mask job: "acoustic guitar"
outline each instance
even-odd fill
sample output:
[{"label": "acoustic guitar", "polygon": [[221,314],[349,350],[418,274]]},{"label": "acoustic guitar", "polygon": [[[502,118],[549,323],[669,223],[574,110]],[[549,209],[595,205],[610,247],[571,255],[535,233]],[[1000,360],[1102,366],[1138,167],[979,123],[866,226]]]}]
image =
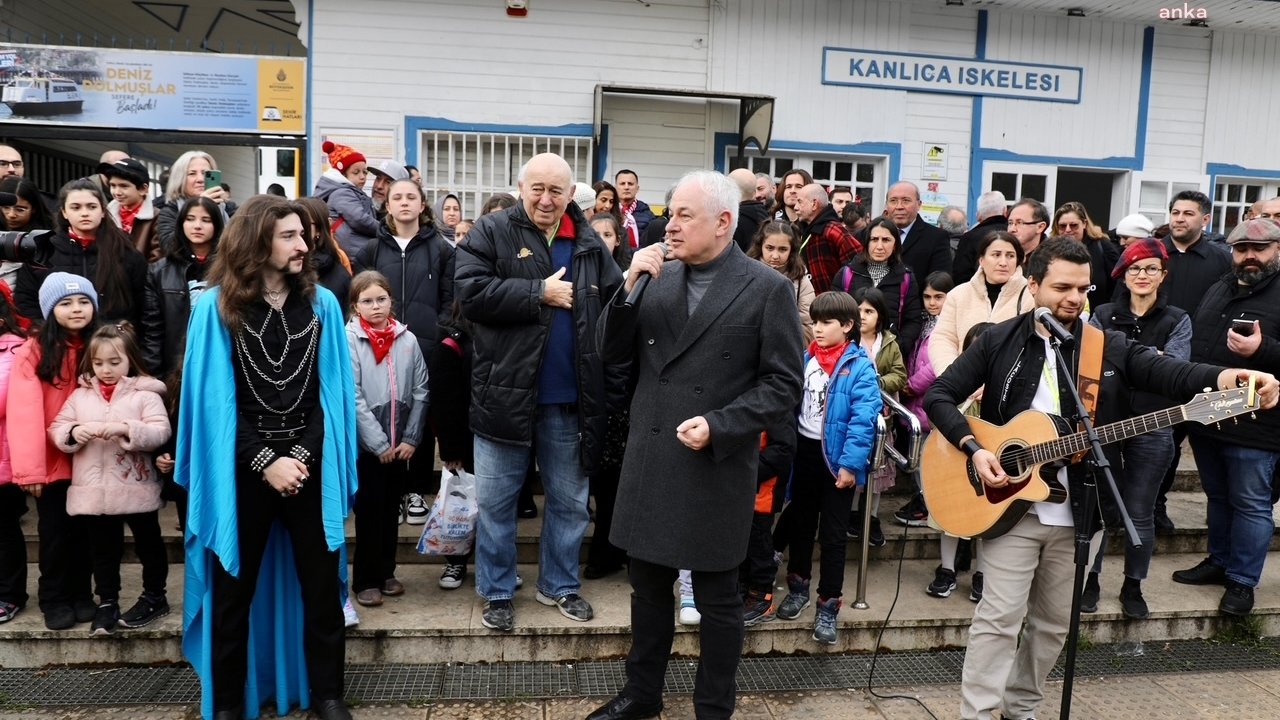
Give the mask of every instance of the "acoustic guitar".
[{"label": "acoustic guitar", "polygon": [[[1057,480],[1057,470],[1065,464],[1060,462],[1088,450],[1089,443],[1084,432],[1076,432],[1064,418],[1028,409],[1001,427],[977,418],[968,418],[970,429],[980,445],[996,454],[1011,482],[1003,488],[994,488],[984,485],[968,457],[936,431],[928,436],[922,458],[922,485],[931,519],[947,533],[962,537],[994,538],[1003,534],[1019,521],[1034,502],[1064,502],[1068,493]],[[1259,401],[1253,386],[1198,394],[1188,403],[1095,428],[1104,446],[1186,421],[1211,424],[1258,409]]]}]

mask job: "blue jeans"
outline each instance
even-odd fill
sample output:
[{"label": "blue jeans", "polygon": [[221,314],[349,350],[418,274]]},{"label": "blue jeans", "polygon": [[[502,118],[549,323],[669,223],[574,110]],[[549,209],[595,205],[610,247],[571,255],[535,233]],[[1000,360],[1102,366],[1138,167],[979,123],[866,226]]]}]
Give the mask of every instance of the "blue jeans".
[{"label": "blue jeans", "polygon": [[[540,567],[537,589],[545,595],[557,599],[580,590],[578,568],[582,541],[589,522],[588,503],[588,481],[582,470],[579,452],[579,420],[576,406],[540,405],[535,414],[534,445],[545,494],[544,522],[540,542]],[[479,511],[476,552],[477,593],[488,601],[510,599],[515,592],[517,501],[530,459],[530,447],[491,441],[476,435],[474,447],[475,470]]]},{"label": "blue jeans", "polygon": [[[1123,450],[1124,467],[1117,480],[1124,505],[1137,531],[1142,547],[1134,548],[1125,535],[1125,577],[1141,581],[1146,579],[1154,549],[1154,509],[1158,492],[1174,454],[1173,433],[1170,428],[1134,437],[1125,442]],[[1092,572],[1101,572],[1103,552],[1099,551]],[[1104,483],[1099,483],[1098,494],[1109,493]],[[1109,529],[1123,532],[1123,526]]]},{"label": "blue jeans", "polygon": [[1273,509],[1271,499],[1272,475],[1280,453],[1272,451],[1227,444],[1197,436],[1193,432],[1191,442],[1203,488],[1208,498],[1208,547],[1211,560],[1225,569],[1228,579],[1252,588],[1258,584],[1274,530]]}]

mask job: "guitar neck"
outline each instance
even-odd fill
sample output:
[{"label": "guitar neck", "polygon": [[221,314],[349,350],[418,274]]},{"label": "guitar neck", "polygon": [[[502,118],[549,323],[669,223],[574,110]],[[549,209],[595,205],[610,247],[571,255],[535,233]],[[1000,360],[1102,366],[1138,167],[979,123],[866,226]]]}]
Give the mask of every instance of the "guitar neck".
[{"label": "guitar neck", "polygon": [[[1187,419],[1183,406],[1176,406],[1095,428],[1100,440],[1103,445],[1111,444],[1153,431],[1173,426]],[[1054,440],[1036,444],[1027,448],[1035,464],[1050,462],[1070,457],[1087,450],[1090,443],[1085,432],[1081,431],[1060,437]]]}]

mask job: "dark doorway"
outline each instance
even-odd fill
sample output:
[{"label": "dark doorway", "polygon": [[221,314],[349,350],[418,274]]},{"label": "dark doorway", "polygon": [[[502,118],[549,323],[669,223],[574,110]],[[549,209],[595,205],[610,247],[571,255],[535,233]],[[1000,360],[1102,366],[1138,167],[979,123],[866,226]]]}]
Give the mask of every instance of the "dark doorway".
[{"label": "dark doorway", "polygon": [[1084,205],[1094,223],[1104,230],[1112,227],[1112,200],[1115,175],[1111,173],[1085,170],[1059,169],[1057,176],[1056,196],[1054,200],[1055,206],[1050,208],[1050,213],[1067,202],[1076,201]]}]

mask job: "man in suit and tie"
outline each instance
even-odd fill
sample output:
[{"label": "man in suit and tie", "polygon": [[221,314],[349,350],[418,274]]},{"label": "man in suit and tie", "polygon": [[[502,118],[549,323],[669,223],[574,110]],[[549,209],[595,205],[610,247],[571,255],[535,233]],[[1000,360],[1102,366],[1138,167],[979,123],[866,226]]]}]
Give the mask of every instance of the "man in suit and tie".
[{"label": "man in suit and tie", "polygon": [[[913,182],[903,181],[890,186],[886,202],[886,211],[901,233],[901,259],[913,272],[917,287],[924,287],[926,278],[935,271],[951,272],[952,267],[952,256],[949,233],[921,218],[919,214],[921,199],[918,187]],[[959,277],[956,282],[964,282]]]},{"label": "man in suit and tie", "polygon": [[[631,360],[638,384],[631,407],[631,425],[610,538],[630,555],[632,646],[627,663],[627,683],[620,694],[590,715],[589,720],[621,720],[656,717],[662,710],[663,677],[673,641],[674,584],[680,567],[692,570],[694,597],[701,615],[699,668],[693,698],[698,718],[730,718],[734,712],[736,671],[743,644],[743,603],[737,588],[738,567],[745,556],[753,513],[760,435],[776,418],[794,412],[800,397],[802,345],[793,288],[785,277],[763,264],[751,260],[732,242],[740,197],[738,186],[719,173],[698,170],[683,177],[672,196],[666,256],[660,246],[645,247],[634,256],[624,286],[606,307],[598,329],[601,356],[606,363]],[[623,302],[642,274],[653,278],[643,297],[632,307]]]}]

